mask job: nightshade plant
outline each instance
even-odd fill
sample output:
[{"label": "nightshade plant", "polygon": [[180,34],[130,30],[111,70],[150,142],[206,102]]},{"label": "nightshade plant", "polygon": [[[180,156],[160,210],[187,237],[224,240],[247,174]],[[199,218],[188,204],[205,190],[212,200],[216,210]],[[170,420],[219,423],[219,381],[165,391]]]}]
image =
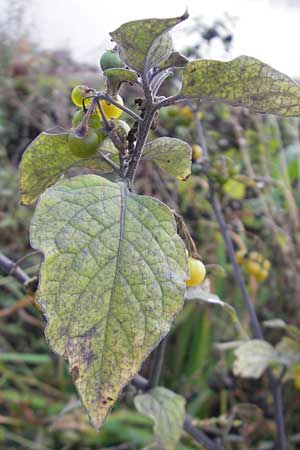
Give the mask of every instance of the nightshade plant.
[{"label": "nightshade plant", "polygon": [[[116,46],[109,58],[101,58],[105,63],[106,90],[100,92],[92,88],[85,90],[81,100],[82,111],[73,123],[73,130],[56,129],[41,133],[28,147],[21,162],[21,200],[26,206],[38,200],[30,231],[32,247],[44,253],[37,296],[48,323],[46,334],[51,349],[69,361],[69,368],[82,402],[95,428],[99,429],[123,388],[132,380],[134,385],[146,391],[149,384],[137,374],[143,362],[167,334],[176,316],[191,295],[185,283],[189,278],[188,257],[199,259],[196,248],[180,216],[155,198],[134,193],[134,179],[141,159],[151,160],[169,174],[184,181],[191,173],[192,148],[185,142],[175,138],[161,137],[148,142],[149,131],[156,127],[159,110],[169,105],[196,100],[201,102],[218,101],[235,106],[244,106],[256,112],[290,116],[300,115],[300,87],[285,75],[252,57],[242,56],[227,62],[204,60],[190,61],[174,50],[170,30],[189,16],[185,14],[180,17],[165,19],[145,19],[126,23],[110,34]],[[153,418],[160,447],[175,448],[182,426],[206,448],[217,449],[223,448],[193,428],[184,414],[184,398],[164,388],[155,388],[134,398],[137,409]],[[210,200],[226,244],[250,319],[255,342],[262,339],[261,329],[249,299],[220,208],[214,194],[214,185],[209,176],[209,156],[203,142],[199,142],[204,150],[201,160],[210,185]],[[286,449],[281,399],[280,384],[270,370],[269,375],[270,387],[274,398],[279,448]],[[124,105],[119,96],[121,83],[137,84],[143,93],[136,101],[135,111]],[[159,95],[161,84],[176,71],[182,86],[175,95],[166,98]],[[85,167],[98,173],[66,178],[63,173],[71,167]],[[130,127],[122,120],[117,120],[120,109],[129,119]],[[102,125],[97,129],[97,120],[98,114]]]}]

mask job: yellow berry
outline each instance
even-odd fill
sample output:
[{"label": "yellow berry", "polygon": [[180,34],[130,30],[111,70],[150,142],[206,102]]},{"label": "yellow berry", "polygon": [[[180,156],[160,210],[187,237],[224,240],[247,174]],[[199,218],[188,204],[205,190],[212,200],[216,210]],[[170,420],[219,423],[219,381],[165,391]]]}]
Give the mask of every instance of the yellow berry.
[{"label": "yellow berry", "polygon": [[246,263],[245,268],[247,272],[251,275],[252,275],[256,278],[260,274],[261,270],[261,267],[259,263],[255,261],[249,260]]},{"label": "yellow berry", "polygon": [[187,280],[185,282],[187,286],[195,286],[200,284],[204,281],[206,274],[206,270],[204,264],[199,260],[189,256],[188,260],[189,274],[190,278]]},{"label": "yellow berry", "polygon": [[[81,108],[83,107],[83,99],[91,95],[92,91],[91,89],[84,85],[78,85],[72,90],[71,97],[72,100],[75,105]],[[84,103],[86,107],[91,103],[91,98],[87,98]]]},{"label": "yellow berry", "polygon": [[192,147],[192,157],[193,161],[197,161],[198,160],[202,157],[203,153],[203,151],[201,147],[197,144],[193,144]]},{"label": "yellow berry", "polygon": [[271,264],[269,260],[267,259],[265,259],[262,264],[262,267],[267,271],[269,271],[271,266]]},{"label": "yellow berry", "polygon": [[[110,103],[108,103],[104,100],[101,100],[100,103],[104,113],[110,121],[110,119],[115,119],[120,117],[123,111],[116,106]],[[116,100],[119,104],[124,105],[122,97],[119,95],[115,95],[117,96],[113,99]]]},{"label": "yellow berry", "polygon": [[256,274],[256,279],[261,282],[265,281],[267,279],[269,272],[267,270],[263,269],[261,269],[259,273]]},{"label": "yellow berry", "polygon": [[185,106],[180,109],[182,110],[180,110],[183,115],[187,118],[191,120],[193,119],[193,113],[190,107],[189,106]]}]

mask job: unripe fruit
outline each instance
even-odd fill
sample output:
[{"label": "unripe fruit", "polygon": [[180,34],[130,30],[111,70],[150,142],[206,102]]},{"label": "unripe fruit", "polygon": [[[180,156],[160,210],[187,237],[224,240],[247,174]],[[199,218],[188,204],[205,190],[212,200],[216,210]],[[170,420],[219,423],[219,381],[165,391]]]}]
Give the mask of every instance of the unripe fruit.
[{"label": "unripe fruit", "polygon": [[189,280],[185,280],[186,286],[190,287],[192,286],[196,286],[200,284],[204,281],[206,274],[206,270],[204,265],[201,261],[196,259],[192,257],[188,257],[188,264],[190,276]]},{"label": "unripe fruit", "polygon": [[[101,118],[98,113],[94,113],[90,114],[88,122],[88,127],[97,129],[101,127],[102,126],[101,119]],[[72,126],[75,128],[82,122],[85,115],[84,111],[82,110],[78,110],[75,114],[72,120]]]},{"label": "unripe fruit", "polygon": [[[112,104],[108,103],[104,100],[101,100],[100,103],[104,113],[108,119],[108,120],[118,118],[121,116],[122,112],[123,111],[116,106]],[[123,101],[122,97],[120,95],[116,95],[114,99],[119,103],[122,105],[124,104]]]},{"label": "unripe fruit", "polygon": [[77,132],[71,132],[68,138],[68,144],[71,151],[76,156],[85,158],[96,154],[98,148],[101,141],[100,137],[96,131],[92,129],[88,129],[84,135]]},{"label": "unripe fruit", "polygon": [[102,70],[103,71],[104,71],[111,68],[122,68],[124,65],[117,53],[113,50],[106,50],[102,55],[100,59],[100,66]]},{"label": "unripe fruit", "polygon": [[116,127],[122,127],[127,134],[128,134],[130,130],[130,127],[125,121],[118,119],[114,120],[112,120],[112,122],[115,126]]},{"label": "unripe fruit", "polygon": [[192,147],[192,160],[195,161],[199,160],[202,156],[203,155],[203,151],[199,144],[193,144]]},{"label": "unripe fruit", "polygon": [[[78,85],[72,90],[71,97],[72,100],[75,105],[81,108],[83,107],[83,100],[84,98],[89,96],[92,94],[92,90],[86,86],[84,85]],[[85,100],[84,104],[87,106],[91,103],[91,98]]]},{"label": "unripe fruit", "polygon": [[267,278],[269,274],[268,270],[262,269],[261,269],[259,273],[256,274],[256,279],[261,282],[265,281]]}]

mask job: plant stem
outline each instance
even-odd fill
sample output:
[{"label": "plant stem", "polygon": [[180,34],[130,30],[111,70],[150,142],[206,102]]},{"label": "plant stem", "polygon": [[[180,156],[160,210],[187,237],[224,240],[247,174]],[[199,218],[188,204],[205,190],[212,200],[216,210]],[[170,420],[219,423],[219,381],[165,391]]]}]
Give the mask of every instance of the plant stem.
[{"label": "plant stem", "polygon": [[[232,239],[231,238],[218,201],[214,192],[214,187],[211,181],[209,181],[210,197],[210,201],[217,221],[226,246],[226,249],[231,263],[233,267],[235,277],[243,298],[249,317],[254,337],[258,339],[263,339],[263,334],[254,309],[247,291],[243,276],[236,260]],[[267,373],[271,392],[273,397],[274,407],[274,412],[277,430],[277,440],[278,450],[286,450],[287,448],[285,430],[283,411],[283,406],[281,388],[281,383],[274,376],[270,369]]]},{"label": "plant stem", "polygon": [[0,254],[0,267],[7,275],[11,275],[13,277],[23,285],[29,282],[30,278],[21,268],[17,266],[14,262],[4,255]]},{"label": "plant stem", "polygon": [[101,92],[102,93],[97,94],[97,98],[99,99],[103,99],[108,103],[110,103],[117,107],[126,113],[130,116],[136,121],[140,123],[141,121],[142,123],[142,118],[137,114],[133,111],[125,106],[119,103],[114,99],[109,94]]},{"label": "plant stem", "polygon": [[161,373],[163,365],[166,348],[167,342],[167,338],[164,338],[154,352],[153,358],[150,371],[149,381],[149,385],[151,388],[157,386],[159,383]]},{"label": "plant stem", "polygon": [[[223,446],[213,441],[213,440],[206,436],[206,434],[197,428],[192,424],[192,419],[186,414],[184,421],[183,428],[186,432],[188,434],[193,437],[193,439],[203,446],[207,450],[224,450]],[[135,387],[143,391],[146,391],[150,389],[150,385],[148,380],[138,374],[133,378],[132,383]]]}]

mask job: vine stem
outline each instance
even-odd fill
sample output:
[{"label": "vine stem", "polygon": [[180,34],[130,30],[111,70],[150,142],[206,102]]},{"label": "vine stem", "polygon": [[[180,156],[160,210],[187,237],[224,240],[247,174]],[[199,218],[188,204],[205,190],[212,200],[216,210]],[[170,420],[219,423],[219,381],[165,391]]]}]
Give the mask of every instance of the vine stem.
[{"label": "vine stem", "polygon": [[[193,425],[192,420],[187,414],[184,419],[183,428],[186,433],[190,435],[196,441],[200,444],[207,450],[224,450],[224,447],[208,437],[205,433]],[[149,381],[140,375],[137,375],[133,378],[132,383],[133,385],[144,392],[151,388]]]},{"label": "vine stem", "polygon": [[167,338],[164,338],[154,352],[153,358],[150,370],[149,381],[149,385],[151,388],[157,386],[159,383],[161,373],[163,366],[165,354],[167,343]]},{"label": "vine stem", "polygon": [[[225,243],[227,252],[232,265],[235,277],[243,298],[246,309],[250,319],[250,322],[254,337],[258,339],[263,339],[263,334],[254,309],[247,291],[243,276],[236,260],[233,243],[218,201],[215,195],[213,183],[209,180],[209,191],[210,189],[209,199]],[[274,405],[274,409],[277,432],[277,440],[278,450],[286,450],[287,447],[283,412],[282,391],[280,380],[277,380],[271,370],[267,370],[270,390],[272,394]]]}]

